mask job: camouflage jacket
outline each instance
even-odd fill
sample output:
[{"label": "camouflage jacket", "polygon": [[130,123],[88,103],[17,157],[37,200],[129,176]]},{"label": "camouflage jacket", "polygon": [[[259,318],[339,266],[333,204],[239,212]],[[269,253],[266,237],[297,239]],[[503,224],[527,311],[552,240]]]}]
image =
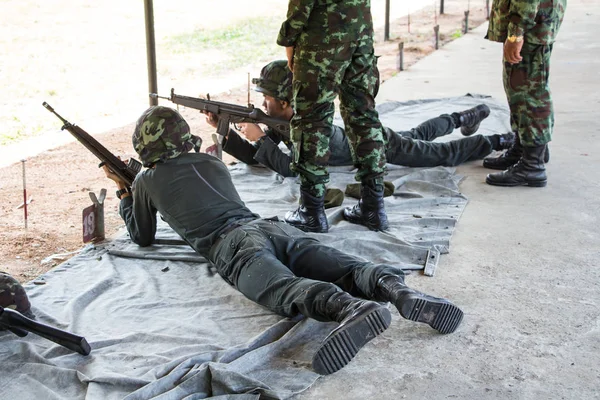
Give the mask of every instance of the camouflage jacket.
[{"label": "camouflage jacket", "polygon": [[287,18],[282,25],[277,40],[278,45],[289,47],[299,45],[314,44],[318,45],[373,39],[373,26],[370,8],[371,0],[289,0]]},{"label": "camouflage jacket", "polygon": [[524,36],[524,42],[538,44],[550,44],[554,42],[562,22],[567,4],[567,0],[494,0],[490,14],[488,32],[486,38],[492,41],[504,42],[508,36]]}]

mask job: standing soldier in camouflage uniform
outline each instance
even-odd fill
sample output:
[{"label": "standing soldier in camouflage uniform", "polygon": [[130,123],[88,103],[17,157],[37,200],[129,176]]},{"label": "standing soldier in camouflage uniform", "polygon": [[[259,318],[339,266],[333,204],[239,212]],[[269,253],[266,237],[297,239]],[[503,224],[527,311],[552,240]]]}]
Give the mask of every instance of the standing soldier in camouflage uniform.
[{"label": "standing soldier in camouflage uniform", "polygon": [[329,181],[327,166],[330,154],[329,146],[334,112],[334,99],[339,93],[341,114],[352,146],[354,163],[358,169],[356,179],[361,181],[361,199],[357,206],[344,210],[344,217],[351,222],[365,225],[372,230],[385,230],[389,227],[383,201],[383,177],[385,173],[385,152],[382,126],[375,110],[374,94],[377,81],[376,59],[374,53],[372,20],[369,1],[341,0],[290,0],[286,20],[282,25],[277,40],[278,44],[286,47],[289,67],[293,72],[293,100],[296,113],[291,121],[291,138],[296,150],[292,167],[301,177],[301,195],[299,209],[287,214],[285,220],[300,229],[313,232],[328,232],[328,225],[324,209],[325,184]]},{"label": "standing soldier in camouflage uniform", "polygon": [[493,41],[504,42],[504,61],[503,82],[510,109],[512,129],[518,134],[516,144],[500,157],[484,160],[484,167],[495,169],[506,169],[502,172],[489,174],[486,179],[487,184],[499,186],[515,186],[526,185],[536,187],[546,186],[547,180],[544,164],[547,160],[547,144],[551,139],[554,122],[553,104],[548,83],[550,60],[553,45],[564,16],[567,0],[495,0],[493,4],[486,38]]}]

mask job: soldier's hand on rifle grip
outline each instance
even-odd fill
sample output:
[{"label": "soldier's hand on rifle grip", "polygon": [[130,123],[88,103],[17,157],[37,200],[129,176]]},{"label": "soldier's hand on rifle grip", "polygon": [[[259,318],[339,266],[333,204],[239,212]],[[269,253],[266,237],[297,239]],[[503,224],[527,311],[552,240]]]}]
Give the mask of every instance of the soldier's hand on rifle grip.
[{"label": "soldier's hand on rifle grip", "polygon": [[217,115],[209,111],[202,110],[201,112],[204,114],[206,114],[206,122],[214,128],[217,128],[219,119]]},{"label": "soldier's hand on rifle grip", "polygon": [[123,189],[127,187],[127,184],[117,175],[106,165],[102,165],[102,168],[108,178],[114,181],[119,189]]}]

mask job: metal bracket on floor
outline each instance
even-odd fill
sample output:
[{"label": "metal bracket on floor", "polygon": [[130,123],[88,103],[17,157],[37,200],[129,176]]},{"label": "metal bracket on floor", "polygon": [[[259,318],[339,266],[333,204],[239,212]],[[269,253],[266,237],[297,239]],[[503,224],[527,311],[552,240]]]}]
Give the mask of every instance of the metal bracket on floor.
[{"label": "metal bracket on floor", "polygon": [[425,262],[424,273],[427,276],[434,276],[439,260],[440,256],[440,252],[436,250],[432,249],[430,249],[427,254],[427,258]]}]

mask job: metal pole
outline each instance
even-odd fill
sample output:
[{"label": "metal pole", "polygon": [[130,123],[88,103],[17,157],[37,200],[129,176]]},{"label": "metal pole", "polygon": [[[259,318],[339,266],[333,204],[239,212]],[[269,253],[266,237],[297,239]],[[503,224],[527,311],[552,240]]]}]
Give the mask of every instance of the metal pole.
[{"label": "metal pole", "polygon": [[26,160],[22,158],[21,163],[22,161],[22,168],[23,188],[23,199],[24,219],[24,225],[26,231],[27,229],[27,216],[28,218],[27,211],[27,202],[26,183],[26,179],[25,164]]},{"label": "metal pole", "polygon": [[444,0],[441,0],[440,3],[440,14],[444,14]]},{"label": "metal pole", "polygon": [[385,20],[384,37],[384,41],[388,41],[390,36],[390,0],[386,0],[385,9]]},{"label": "metal pole", "polygon": [[248,72],[247,81],[247,103],[249,108],[251,105],[250,85],[251,82],[250,73],[251,72]]},{"label": "metal pole", "polygon": [[[146,37],[147,58],[148,74],[149,93],[158,93],[157,81],[156,60],[154,25],[153,0],[144,0],[145,19]],[[149,97],[149,103],[151,107],[158,104],[158,98]]]},{"label": "metal pole", "polygon": [[398,58],[398,69],[399,71],[403,71],[404,70],[403,61],[403,53],[404,43],[402,42],[400,42],[398,46],[399,51]]},{"label": "metal pole", "polygon": [[465,18],[464,23],[465,21],[464,28],[465,26],[464,33],[465,34],[469,33],[468,32],[468,22],[469,10],[465,11],[464,12]]}]

